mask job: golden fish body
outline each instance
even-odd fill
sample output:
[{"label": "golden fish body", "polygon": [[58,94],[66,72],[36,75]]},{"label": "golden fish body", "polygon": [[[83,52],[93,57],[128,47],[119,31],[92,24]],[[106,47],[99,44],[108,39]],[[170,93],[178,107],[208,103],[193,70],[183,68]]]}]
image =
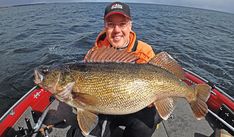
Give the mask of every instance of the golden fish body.
[{"label": "golden fish body", "polygon": [[[184,73],[182,68],[166,53],[160,53],[152,59],[150,60],[149,64],[136,64],[128,63],[137,59],[137,57],[124,51],[119,51],[112,48],[100,48],[87,55],[86,60],[90,63],[83,63],[69,64],[62,66],[51,68],[43,67],[35,70],[35,83],[54,94],[59,100],[65,102],[73,107],[77,108],[77,117],[78,123],[84,135],[88,135],[97,124],[98,120],[97,113],[119,115],[133,113],[138,111],[153,103],[159,114],[164,120],[168,119],[174,108],[174,97],[183,97],[189,102],[195,116],[198,120],[204,117],[208,111],[208,108],[206,104],[210,94],[210,87],[206,84],[190,87],[181,80],[184,78]],[[123,62],[121,63],[112,63],[114,62]]]},{"label": "golden fish body", "polygon": [[[62,76],[65,77],[72,77],[75,83],[73,88],[73,92],[84,93],[89,95],[95,98],[96,102],[94,105],[93,103],[79,106],[80,108],[94,112],[106,114],[127,114],[135,112],[140,110],[152,103],[156,100],[170,96],[186,97],[192,100],[195,95],[194,90],[186,85],[172,74],[162,68],[147,64],[143,65],[139,64],[106,63],[98,64],[90,63],[92,64],[82,64],[79,70],[78,66],[76,70],[70,70],[71,72],[66,74],[71,76]],[[77,100],[74,100],[71,93],[69,102],[77,107],[80,103],[77,104]]]}]

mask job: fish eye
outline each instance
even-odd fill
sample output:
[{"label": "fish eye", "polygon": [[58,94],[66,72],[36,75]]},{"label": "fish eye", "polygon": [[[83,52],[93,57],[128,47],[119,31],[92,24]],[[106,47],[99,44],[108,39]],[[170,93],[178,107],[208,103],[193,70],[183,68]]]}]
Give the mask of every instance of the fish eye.
[{"label": "fish eye", "polygon": [[40,66],[39,69],[42,74],[47,74],[49,71],[50,70],[48,66]]},{"label": "fish eye", "polygon": [[42,71],[43,74],[45,74],[49,72],[49,69],[47,68],[43,68]]}]

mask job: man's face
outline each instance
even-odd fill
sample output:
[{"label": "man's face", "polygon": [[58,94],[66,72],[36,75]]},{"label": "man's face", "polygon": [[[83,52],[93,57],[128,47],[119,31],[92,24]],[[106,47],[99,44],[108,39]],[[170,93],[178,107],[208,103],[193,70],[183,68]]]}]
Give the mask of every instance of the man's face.
[{"label": "man's face", "polygon": [[114,14],[112,15],[111,15],[105,19],[105,27],[107,38],[110,43],[113,47],[119,48],[123,48],[129,41],[129,36],[131,31],[132,25],[130,19],[120,14]]}]

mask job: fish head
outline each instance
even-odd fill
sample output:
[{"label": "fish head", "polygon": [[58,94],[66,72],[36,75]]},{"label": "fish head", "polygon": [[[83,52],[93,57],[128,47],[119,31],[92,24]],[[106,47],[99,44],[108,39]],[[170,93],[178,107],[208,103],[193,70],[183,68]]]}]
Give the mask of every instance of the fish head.
[{"label": "fish head", "polygon": [[34,83],[44,89],[52,93],[52,94],[56,94],[57,90],[56,91],[59,82],[60,80],[61,72],[57,69],[53,68],[49,66],[41,66],[37,68],[34,71]]}]

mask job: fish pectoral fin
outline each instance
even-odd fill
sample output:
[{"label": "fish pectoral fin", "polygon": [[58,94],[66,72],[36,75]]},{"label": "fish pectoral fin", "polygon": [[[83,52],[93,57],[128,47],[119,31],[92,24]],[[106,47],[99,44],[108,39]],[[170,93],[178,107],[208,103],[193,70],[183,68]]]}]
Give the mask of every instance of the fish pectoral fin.
[{"label": "fish pectoral fin", "polygon": [[77,115],[77,119],[79,126],[82,131],[82,134],[85,136],[89,135],[90,132],[95,128],[98,123],[98,116],[95,114],[91,112],[85,110],[81,110],[77,109],[78,111]]},{"label": "fish pectoral fin", "polygon": [[163,98],[165,99],[161,99],[154,102],[154,104],[158,112],[162,119],[167,120],[173,111],[175,107],[175,102],[173,98]]},{"label": "fish pectoral fin", "polygon": [[80,103],[84,105],[93,105],[97,104],[98,101],[96,97],[85,93],[77,92],[72,92],[72,98],[78,103]]},{"label": "fish pectoral fin", "polygon": [[184,73],[185,75],[185,73],[183,69],[176,60],[172,57],[166,52],[161,52],[157,54],[149,61],[149,64],[155,65],[167,70],[176,76],[180,79],[185,79]]}]

